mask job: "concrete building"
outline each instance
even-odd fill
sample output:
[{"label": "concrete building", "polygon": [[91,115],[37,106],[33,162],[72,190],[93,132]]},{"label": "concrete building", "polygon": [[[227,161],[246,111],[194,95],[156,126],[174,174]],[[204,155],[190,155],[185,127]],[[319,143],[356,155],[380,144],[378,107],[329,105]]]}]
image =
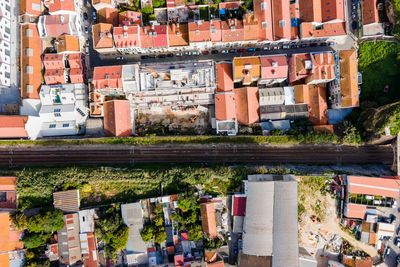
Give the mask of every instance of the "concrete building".
[{"label": "concrete building", "polygon": [[248,266],[289,267],[299,267],[298,245],[297,214],[297,183],[292,175],[249,175],[247,185],[246,217],[244,221],[243,244],[243,250],[239,257],[239,266],[243,267]]},{"label": "concrete building", "polygon": [[80,244],[79,231],[79,218],[78,213],[74,213],[70,214],[64,215],[64,220],[65,224],[63,228],[58,232],[58,240],[59,260],[62,265],[72,266],[82,260],[82,256]]},{"label": "concrete building", "polygon": [[1,35],[0,44],[0,87],[4,86],[7,87],[11,86],[11,49],[11,11],[12,13],[10,2],[9,0],[2,2],[0,6],[0,37]]}]

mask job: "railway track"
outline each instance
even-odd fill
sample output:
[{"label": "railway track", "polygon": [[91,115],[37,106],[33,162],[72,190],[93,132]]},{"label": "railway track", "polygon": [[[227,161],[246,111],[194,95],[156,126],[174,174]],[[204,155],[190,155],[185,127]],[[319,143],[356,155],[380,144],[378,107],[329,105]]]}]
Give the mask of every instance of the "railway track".
[{"label": "railway track", "polygon": [[254,144],[244,145],[225,145],[159,145],[139,146],[117,145],[56,146],[28,147],[0,147],[0,167],[6,168],[32,166],[56,166],[79,165],[118,164],[153,163],[252,163],[256,164],[269,163],[324,164],[381,164],[392,165],[394,157],[392,146],[358,146],[320,145],[276,146],[258,145]]}]

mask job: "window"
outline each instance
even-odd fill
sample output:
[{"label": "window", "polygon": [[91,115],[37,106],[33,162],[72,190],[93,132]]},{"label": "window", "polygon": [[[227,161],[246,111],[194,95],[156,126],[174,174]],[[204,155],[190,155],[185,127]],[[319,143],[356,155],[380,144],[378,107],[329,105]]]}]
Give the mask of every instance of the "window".
[{"label": "window", "polygon": [[53,116],[57,117],[61,117],[61,113],[57,113],[59,112],[53,114],[55,115]]},{"label": "window", "polygon": [[264,2],[263,2],[260,4],[261,10],[265,10],[267,8],[267,4]]},{"label": "window", "polygon": [[280,28],[284,28],[286,24],[286,21],[284,20],[280,20],[279,22],[279,26]]},{"label": "window", "polygon": [[267,22],[266,21],[262,21],[262,28],[265,29],[267,28]]},{"label": "window", "polygon": [[32,37],[33,33],[32,29],[26,29],[25,33],[27,37]]},{"label": "window", "polygon": [[27,93],[33,93],[33,86],[31,85],[27,85],[26,88]]},{"label": "window", "polygon": [[26,56],[30,56],[29,57],[33,56],[33,49],[31,48],[26,48]]},{"label": "window", "polygon": [[0,192],[0,202],[6,202],[7,200],[7,193],[5,192]]},{"label": "window", "polygon": [[28,65],[27,67],[26,65],[26,73],[31,74],[33,74],[33,66]]},{"label": "window", "polygon": [[54,108],[54,112],[60,112],[62,110],[60,108],[56,108],[55,110]]},{"label": "window", "polygon": [[56,124],[50,124],[49,127],[51,129],[56,128]]},{"label": "window", "polygon": [[10,56],[10,50],[6,49],[5,50],[5,55]]},{"label": "window", "polygon": [[65,123],[61,126],[64,128],[65,128],[69,127],[69,123]]}]

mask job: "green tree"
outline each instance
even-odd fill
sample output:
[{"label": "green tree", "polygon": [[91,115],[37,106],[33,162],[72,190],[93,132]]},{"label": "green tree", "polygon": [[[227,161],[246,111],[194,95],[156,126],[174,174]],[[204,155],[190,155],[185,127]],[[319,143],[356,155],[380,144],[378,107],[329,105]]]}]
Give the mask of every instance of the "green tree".
[{"label": "green tree", "polygon": [[153,227],[150,225],[144,225],[144,226],[141,232],[141,236],[144,242],[148,242],[152,241],[154,235],[153,234]]},{"label": "green tree", "polygon": [[203,237],[203,233],[201,225],[197,224],[192,224],[187,227],[187,229],[190,240],[197,241],[202,239]]},{"label": "green tree", "polygon": [[28,217],[27,223],[27,227],[29,231],[29,232],[40,233],[52,233],[54,232],[62,229],[64,225],[63,212],[60,210],[55,209],[51,209],[51,210],[42,211],[38,214],[30,217]]},{"label": "green tree", "polygon": [[33,233],[29,232],[24,235],[22,240],[24,244],[27,249],[33,249],[42,246],[44,246],[49,238],[51,237],[51,234],[47,233]]},{"label": "green tree", "polygon": [[153,0],[153,7],[156,8],[161,7],[165,7],[166,5],[166,0]]},{"label": "green tree", "polygon": [[23,230],[27,228],[27,223],[28,223],[26,215],[22,212],[21,211],[17,211],[10,214],[12,215],[10,216],[12,223],[16,229],[21,230]]},{"label": "green tree", "polygon": [[209,238],[205,238],[204,241],[204,247],[207,249],[217,249],[221,247],[223,245],[224,241],[222,239],[218,238],[212,238],[214,239]]},{"label": "green tree", "polygon": [[149,15],[154,13],[154,10],[152,6],[146,5],[148,6],[143,7],[141,10],[142,13]]},{"label": "green tree", "polygon": [[113,250],[114,251],[118,251],[124,248],[125,248],[126,245],[128,241],[129,233],[129,229],[126,225],[122,225],[113,233],[113,237],[110,241],[109,245]]},{"label": "green tree", "polygon": [[164,227],[160,227],[156,233],[155,237],[154,238],[154,242],[160,244],[164,242],[165,242],[167,235],[166,237],[166,232]]}]

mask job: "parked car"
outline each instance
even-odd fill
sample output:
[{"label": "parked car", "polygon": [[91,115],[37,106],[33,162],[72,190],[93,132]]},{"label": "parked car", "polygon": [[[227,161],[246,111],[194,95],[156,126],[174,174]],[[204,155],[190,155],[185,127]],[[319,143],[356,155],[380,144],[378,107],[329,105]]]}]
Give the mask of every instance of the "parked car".
[{"label": "parked car", "polygon": [[294,43],[292,44],[290,44],[290,48],[293,49],[298,48],[298,44]]},{"label": "parked car", "polygon": [[120,56],[119,56],[114,59],[118,60],[124,60],[124,57]]},{"label": "parked car", "polygon": [[148,58],[157,58],[157,55],[151,54],[152,55],[148,55]]},{"label": "parked car", "polygon": [[161,58],[165,58],[168,57],[164,54],[160,54],[156,57]]},{"label": "parked car", "polygon": [[358,24],[357,21],[352,21],[351,23],[351,27],[354,31],[355,30],[358,28]]},{"label": "parked car", "polygon": [[205,50],[203,51],[202,52],[203,55],[208,55],[209,53],[209,51],[207,50]]},{"label": "parked car", "polygon": [[238,53],[242,53],[246,51],[246,49],[242,48],[241,48],[237,49],[237,51]]},{"label": "parked car", "polygon": [[88,45],[89,47],[90,40],[88,39],[87,38],[85,42],[87,47]]},{"label": "parked car", "polygon": [[88,20],[88,15],[85,11],[83,14],[84,20]]},{"label": "parked car", "polygon": [[318,43],[312,43],[308,46],[313,47],[317,47],[318,45]]},{"label": "parked car", "polygon": [[400,236],[397,236],[394,241],[394,244],[399,247],[400,247]]},{"label": "parked car", "polygon": [[397,255],[396,260],[397,264],[400,264],[400,255]]},{"label": "parked car", "polygon": [[175,54],[177,57],[182,57],[183,55],[183,53],[179,52]]},{"label": "parked car", "polygon": [[231,241],[231,233],[229,232],[228,231],[226,235],[228,240]]},{"label": "parked car", "polygon": [[261,51],[261,49],[262,48],[259,47],[255,48],[255,51]]},{"label": "parked car", "polygon": [[264,45],[263,50],[267,51],[271,49],[269,45],[266,46],[265,47]]},{"label": "parked car", "polygon": [[93,21],[96,21],[97,20],[97,16],[96,11],[93,11],[92,14]]},{"label": "parked car", "polygon": [[199,54],[200,56],[200,52],[198,51],[192,51],[192,55],[198,56]]},{"label": "parked car", "polygon": [[212,50],[211,53],[214,54],[218,54],[219,53],[218,50]]},{"label": "parked car", "polygon": [[282,47],[282,49],[289,49],[290,47],[290,45],[288,44],[284,44]]},{"label": "parked car", "polygon": [[88,25],[85,25],[84,28],[85,33],[89,34],[87,33],[89,33],[89,29]]},{"label": "parked car", "polygon": [[193,53],[189,51],[185,51],[187,52],[184,52],[185,57],[186,56],[189,56]]},{"label": "parked car", "polygon": [[335,42],[331,41],[332,42],[328,42],[328,46],[334,46],[335,44]]},{"label": "parked car", "polygon": [[227,50],[222,50],[221,53],[224,54],[229,53],[229,51]]},{"label": "parked car", "polygon": [[328,43],[324,42],[320,43],[320,45],[321,47],[328,46]]},{"label": "parked car", "polygon": [[304,48],[308,46],[307,44],[303,43],[301,45],[300,43],[300,48]]},{"label": "parked car", "polygon": [[236,49],[229,49],[229,53],[236,53]]},{"label": "parked car", "polygon": [[173,53],[169,53],[168,55],[167,53],[167,57],[174,57],[174,54]]},{"label": "parked car", "polygon": [[248,47],[247,52],[255,52],[255,48],[249,48]]},{"label": "parked car", "polygon": [[88,54],[89,54],[90,50],[89,51],[89,46],[86,46],[85,49],[85,53]]},{"label": "parked car", "polygon": [[147,55],[143,55],[142,54],[141,59],[148,59],[150,57]]}]

